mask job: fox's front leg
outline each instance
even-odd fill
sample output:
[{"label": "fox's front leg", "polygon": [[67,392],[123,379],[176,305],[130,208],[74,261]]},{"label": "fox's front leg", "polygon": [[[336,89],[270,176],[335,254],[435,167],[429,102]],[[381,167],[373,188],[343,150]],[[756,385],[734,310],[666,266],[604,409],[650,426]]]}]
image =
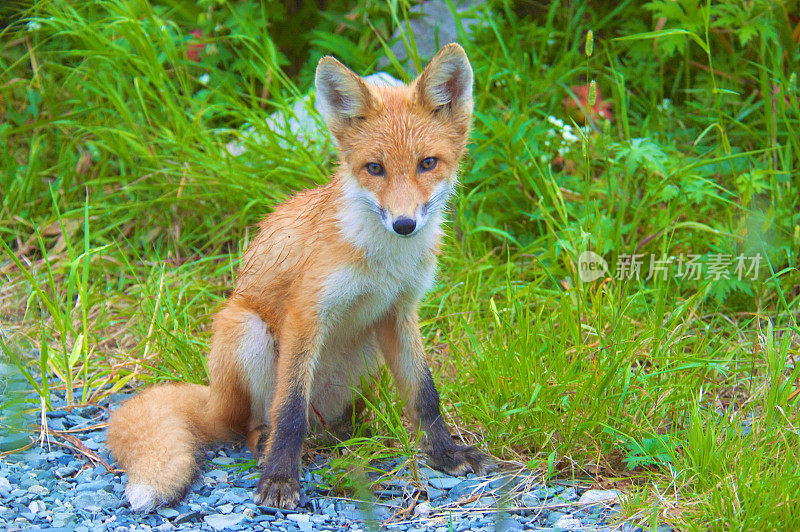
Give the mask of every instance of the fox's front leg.
[{"label": "fox's front leg", "polygon": [[419,424],[425,434],[425,449],[430,457],[429,465],[452,475],[461,475],[471,472],[481,476],[496,469],[496,465],[493,459],[472,446],[462,446],[455,443],[440,413],[439,395],[424,356],[424,351],[416,312],[413,308],[406,311],[397,310],[379,325],[378,334],[387,364],[394,376],[399,393],[406,398],[406,410],[414,425]]},{"label": "fox's front leg", "polygon": [[307,413],[313,376],[313,369],[319,349],[318,338],[313,323],[303,323],[303,317],[290,316],[291,330],[281,335],[281,350],[278,356],[277,384],[271,407],[271,429],[267,443],[265,457],[259,462],[263,464],[256,497],[258,502],[268,506],[290,509],[296,507],[299,501],[299,473],[303,441],[308,427]]}]

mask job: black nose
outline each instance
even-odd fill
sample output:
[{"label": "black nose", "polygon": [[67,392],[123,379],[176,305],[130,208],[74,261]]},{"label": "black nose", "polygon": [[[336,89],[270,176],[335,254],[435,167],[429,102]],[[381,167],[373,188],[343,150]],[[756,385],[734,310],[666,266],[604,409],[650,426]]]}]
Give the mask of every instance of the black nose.
[{"label": "black nose", "polygon": [[414,230],[416,226],[415,220],[405,217],[400,217],[393,222],[392,226],[395,232],[403,236],[411,234]]}]

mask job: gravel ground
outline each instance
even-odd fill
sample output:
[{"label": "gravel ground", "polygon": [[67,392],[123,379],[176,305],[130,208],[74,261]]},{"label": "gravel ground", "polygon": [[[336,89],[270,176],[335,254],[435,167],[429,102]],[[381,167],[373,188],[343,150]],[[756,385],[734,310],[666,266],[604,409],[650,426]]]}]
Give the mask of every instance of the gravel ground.
[{"label": "gravel ground", "polygon": [[[491,478],[453,477],[419,465],[420,483],[414,483],[407,468],[387,477],[375,491],[373,501],[365,502],[334,496],[319,473],[325,470],[324,458],[305,465],[301,509],[291,512],[257,506],[252,499],[258,476],[257,469],[244,469],[236,465],[253,459],[248,449],[240,445],[219,446],[206,451],[201,472],[183,502],[150,514],[135,514],[127,506],[122,495],[127,475],[116,471],[114,462],[104,442],[108,411],[128,396],[117,393],[92,405],[67,409],[64,399],[53,401],[54,411],[48,414],[50,441],[4,456],[0,463],[0,528],[11,530],[34,528],[60,528],[66,530],[261,530],[296,531],[325,530],[455,531],[468,530],[531,530],[636,531],[641,529],[615,519],[617,493],[555,483],[547,486],[535,483],[531,472],[503,472]],[[17,446],[19,436],[0,434],[0,446]],[[371,465],[389,471],[401,465],[400,459]],[[38,421],[36,412],[23,416],[34,424]],[[669,527],[660,527],[659,532],[669,531]]]}]

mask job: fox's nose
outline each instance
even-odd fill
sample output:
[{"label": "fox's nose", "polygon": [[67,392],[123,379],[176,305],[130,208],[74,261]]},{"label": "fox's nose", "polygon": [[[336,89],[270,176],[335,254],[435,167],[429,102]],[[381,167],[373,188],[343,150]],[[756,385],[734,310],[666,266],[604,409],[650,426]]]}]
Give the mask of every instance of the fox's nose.
[{"label": "fox's nose", "polygon": [[416,224],[415,220],[410,218],[401,216],[396,219],[393,223],[392,226],[395,232],[401,235],[406,236],[410,234],[415,230]]}]

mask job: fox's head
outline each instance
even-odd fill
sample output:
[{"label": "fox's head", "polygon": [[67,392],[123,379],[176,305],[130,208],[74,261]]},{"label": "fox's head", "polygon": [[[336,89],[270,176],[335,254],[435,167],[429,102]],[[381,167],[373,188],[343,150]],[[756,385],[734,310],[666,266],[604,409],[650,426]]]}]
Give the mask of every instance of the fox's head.
[{"label": "fox's head", "polygon": [[396,235],[410,237],[420,233],[429,221],[436,220],[437,224],[455,186],[459,161],[465,149],[471,124],[473,105],[472,91],[473,71],[464,50],[457,44],[448,44],[439,51],[419,76],[408,86],[379,86],[370,84],[332,57],[322,57],[316,71],[317,105],[338,145],[341,168],[350,195],[375,215],[387,230]]}]

